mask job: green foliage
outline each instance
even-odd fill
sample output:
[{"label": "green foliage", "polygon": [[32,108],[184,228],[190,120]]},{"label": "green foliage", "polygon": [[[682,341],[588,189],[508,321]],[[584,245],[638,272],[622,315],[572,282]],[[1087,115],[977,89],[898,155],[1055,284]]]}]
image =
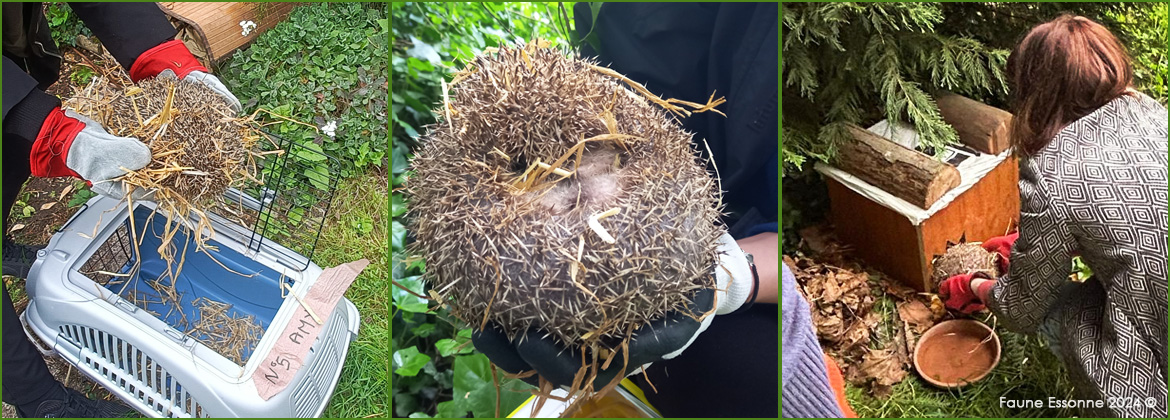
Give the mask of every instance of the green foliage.
[{"label": "green foliage", "polygon": [[1166,34],[1170,24],[1168,24],[1168,9],[1165,4],[1149,3],[1125,4],[1131,9],[1111,12],[1107,15],[1109,19],[1106,24],[1119,28],[1113,32],[1120,35],[1134,61],[1135,84],[1139,90],[1160,101],[1163,105],[1167,104],[1167,90],[1168,68]]},{"label": "green foliage", "polygon": [[837,142],[845,138],[844,124],[868,125],[882,118],[911,123],[922,136],[922,148],[936,150],[957,140],[954,130],[940,119],[932,96],[943,90],[954,92],[1006,109],[1008,93],[1004,70],[1010,50],[1033,27],[1066,12],[1085,16],[1104,24],[1118,37],[1134,56],[1136,87],[1165,103],[1166,99],[1166,6],[1158,3],[944,3],[845,3],[783,4],[783,73],[785,106],[783,114],[785,170],[800,169],[808,159],[830,161],[835,154]]},{"label": "green foliage", "polygon": [[1075,281],[1082,282],[1093,276],[1093,271],[1084,261],[1080,255],[1073,257],[1071,270],[1072,274],[1070,277]]},{"label": "green foliage", "polygon": [[[268,130],[302,143],[311,144],[342,162],[341,175],[348,178],[361,173],[370,165],[385,166],[387,126],[387,44],[388,20],[384,4],[334,3],[317,3],[296,8],[286,21],[260,36],[248,49],[239,51],[219,70],[232,92],[244,102],[245,113],[261,111],[257,116],[262,122],[273,123]],[[272,116],[270,112],[313,125],[316,129]],[[306,172],[306,181],[318,185],[326,181]],[[335,122],[336,131],[333,137],[320,128]]]},{"label": "green foliage", "polygon": [[407,257],[405,247],[410,239],[403,219],[410,203],[399,189],[409,175],[408,166],[413,154],[421,145],[419,137],[436,118],[432,110],[442,103],[442,83],[484,49],[542,38],[560,45],[588,41],[575,39],[570,25],[572,3],[391,3],[392,33],[391,83],[392,87],[391,140],[392,185],[391,210],[392,275],[397,285],[392,288],[393,328],[392,347],[397,355],[392,387],[395,415],[403,417],[464,417],[470,413],[477,417],[492,417],[496,412],[498,386],[500,415],[506,415],[522,402],[528,393],[515,391],[531,388],[520,380],[503,378],[502,371],[493,377],[488,359],[475,351],[470,342],[471,329],[463,326],[443,309],[430,310],[426,297],[425,262]]},{"label": "green foliage", "polygon": [[938,150],[957,141],[955,130],[942,120],[932,95],[942,89],[970,96],[1003,93],[1006,88],[1003,71],[1008,51],[988,47],[973,39],[943,35],[934,30],[944,17],[938,3],[818,3],[814,4],[783,4],[783,68],[785,110],[783,114],[785,166],[799,169],[808,157],[828,162],[835,154],[837,143],[847,138],[848,124],[862,124],[884,118],[894,122],[906,121],[921,134],[921,146]]},{"label": "green foliage", "polygon": [[89,84],[95,74],[92,68],[86,65],[81,65],[79,64],[74,67],[69,79],[76,85],[84,86]]},{"label": "green foliage", "polygon": [[52,39],[60,45],[76,46],[76,35],[91,36],[91,32],[72,11],[72,9],[64,2],[45,3],[44,9],[46,20],[50,28]]},{"label": "green foliage", "polygon": [[83,183],[76,183],[74,185],[81,184],[67,203],[67,206],[71,208],[81,206],[97,195],[98,194],[91,190]]},{"label": "green foliage", "polygon": [[394,372],[399,375],[406,376],[414,376],[430,361],[430,357],[424,354],[419,353],[416,347],[413,346],[408,348],[402,349],[394,352],[393,358],[393,362],[396,367]]}]

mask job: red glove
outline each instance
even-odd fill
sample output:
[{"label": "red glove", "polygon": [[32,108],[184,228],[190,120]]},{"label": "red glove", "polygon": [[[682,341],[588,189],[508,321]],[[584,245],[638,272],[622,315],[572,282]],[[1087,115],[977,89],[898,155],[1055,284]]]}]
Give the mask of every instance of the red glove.
[{"label": "red glove", "polygon": [[136,83],[142,80],[152,78],[167,70],[172,70],[179,79],[183,79],[192,71],[199,71],[208,72],[206,68],[199,63],[182,41],[178,40],[171,40],[163,43],[142,53],[135,61],[130,69],[130,77]]},{"label": "red glove", "polygon": [[77,135],[85,128],[85,124],[79,120],[65,115],[61,108],[57,107],[52,110],[44,121],[30,152],[30,171],[32,175],[39,177],[56,177],[69,176],[82,178],[77,172],[67,166],[66,160],[69,151]]},{"label": "red glove", "polygon": [[999,254],[999,266],[1001,275],[1009,273],[1009,260],[1012,247],[1014,243],[1019,237],[1019,231],[1004,236],[994,237],[982,243],[982,247],[987,251]]},{"label": "red glove", "polygon": [[135,61],[130,70],[131,79],[136,83],[142,80],[162,76],[173,75],[176,79],[190,82],[201,83],[224,98],[230,107],[237,112],[241,111],[242,107],[240,102],[220,80],[199,63],[182,41],[172,40],[163,43],[142,53]]},{"label": "red glove", "polygon": [[133,137],[121,137],[110,134],[96,122],[69,110],[65,111],[58,107],[53,109],[45,119],[29,154],[30,174],[40,177],[72,176],[90,181],[93,191],[107,195],[120,198],[124,195],[123,185],[115,179],[125,174],[129,170],[138,170],[151,162],[150,148]]},{"label": "red glove", "polygon": [[[965,274],[955,275],[941,282],[939,286],[939,296],[943,300],[946,307],[968,315],[985,309],[985,305],[976,293],[971,288],[971,283],[974,278],[987,278],[983,273],[973,273],[971,274]],[[986,295],[987,291],[994,282],[987,282],[981,287],[982,291],[982,295]]]}]

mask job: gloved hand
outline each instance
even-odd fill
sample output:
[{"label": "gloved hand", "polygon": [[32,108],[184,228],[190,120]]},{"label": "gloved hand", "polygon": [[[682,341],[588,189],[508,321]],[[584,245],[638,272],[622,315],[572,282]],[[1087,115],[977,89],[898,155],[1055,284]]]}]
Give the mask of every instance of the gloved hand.
[{"label": "gloved hand", "polygon": [[[58,107],[51,111],[43,124],[33,145],[30,155],[30,166],[32,175],[42,177],[74,176],[92,182],[92,191],[120,199],[125,196],[121,181],[112,181],[127,172],[140,169],[150,163],[152,157],[149,148],[135,138],[114,136],[105,131],[99,124],[70,110],[64,111]],[[144,197],[144,192],[136,192],[136,199]]]},{"label": "gloved hand", "polygon": [[186,82],[201,83],[224,98],[235,112],[239,113],[242,109],[241,103],[216,76],[209,74],[207,68],[201,65],[180,40],[172,40],[161,44],[141,54],[130,68],[131,79],[135,82],[159,76],[176,78]]},{"label": "gloved hand", "polygon": [[939,297],[943,300],[946,307],[968,315],[984,310],[986,307],[984,303],[978,296],[971,286],[972,280],[979,278],[987,279],[986,275],[980,272],[954,275],[939,284]]},{"label": "gloved hand", "polygon": [[[707,314],[715,306],[715,315],[731,313],[750,302],[755,292],[755,279],[747,257],[731,236],[725,233],[719,240],[720,261],[716,269],[716,290],[706,289],[699,291],[687,309],[668,313],[662,318],[636,329],[629,344],[628,364],[623,364],[623,355],[619,352],[614,358],[608,369],[600,370],[593,382],[594,391],[605,386],[628,365],[624,372],[625,376],[636,374],[654,362],[672,359],[682,353],[711,323],[713,316]],[[532,329],[510,341],[498,325],[489,322],[486,328],[471,335],[474,346],[500,368],[513,374],[534,370],[542,377],[558,386],[569,386],[582,365],[580,349],[564,347],[545,335],[543,331]],[[536,377],[527,377],[526,381],[535,385]]]},{"label": "gloved hand", "polygon": [[[582,365],[580,348],[567,348],[537,329],[531,329],[510,341],[497,324],[489,322],[483,330],[473,332],[472,341],[475,347],[503,370],[514,374],[535,370],[538,375],[558,386],[569,386]],[[691,316],[700,317],[712,309],[714,290],[705,289],[698,292],[692,304],[684,311],[671,311],[662,318],[636,329],[629,344],[628,365],[632,368],[624,369],[624,376],[632,375],[656,361],[670,359],[681,353],[708,324],[712,316],[706,316],[703,322],[697,321]],[[594,390],[599,390],[623,372],[623,354],[618,351],[608,369],[599,370],[593,384]],[[536,377],[530,376],[523,379],[531,384],[537,385]]]},{"label": "gloved hand", "polygon": [[1009,261],[1011,250],[1014,243],[1019,238],[1019,231],[1004,236],[994,237],[982,243],[982,247],[987,251],[999,254],[998,263],[1001,275],[1007,274],[1010,266]]}]

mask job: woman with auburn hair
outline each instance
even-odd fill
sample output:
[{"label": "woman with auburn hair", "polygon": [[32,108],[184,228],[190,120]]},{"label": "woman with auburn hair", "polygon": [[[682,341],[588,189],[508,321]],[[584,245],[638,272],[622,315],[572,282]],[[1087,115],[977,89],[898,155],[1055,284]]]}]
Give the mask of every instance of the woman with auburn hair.
[{"label": "woman with auburn hair", "polygon": [[[1053,397],[1057,399],[1072,398],[1085,415],[1158,418],[1167,418],[1167,108],[1132,88],[1132,66],[1123,46],[1106,28],[1084,17],[1065,15],[1033,28],[1012,52],[1006,66],[1012,90],[1012,144],[1019,159],[1021,212],[1018,233],[984,242],[985,248],[999,253],[1003,277],[991,279],[969,274],[951,277],[940,285],[940,293],[949,307],[969,314],[988,306],[1002,325],[1019,332],[1040,332],[1065,363],[1078,395]],[[1082,284],[1069,279],[1071,259],[1079,254],[1095,274]]]}]

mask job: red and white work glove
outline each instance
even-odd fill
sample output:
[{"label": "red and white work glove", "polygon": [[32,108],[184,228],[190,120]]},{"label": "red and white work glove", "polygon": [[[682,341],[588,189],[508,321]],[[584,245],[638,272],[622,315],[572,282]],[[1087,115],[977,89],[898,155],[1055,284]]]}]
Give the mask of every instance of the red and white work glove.
[{"label": "red and white work glove", "polygon": [[[53,109],[43,124],[33,145],[30,155],[31,174],[40,177],[72,176],[89,181],[94,192],[122,199],[125,194],[122,183],[114,180],[127,172],[140,169],[151,162],[151,152],[146,145],[132,137],[121,137],[110,134],[97,123],[70,110],[64,111],[59,107]],[[142,198],[142,193],[136,193],[136,198]]]},{"label": "red and white work glove", "polygon": [[[59,107],[52,110],[42,125],[30,154],[31,175],[42,177],[73,176],[90,181],[92,191],[117,198],[125,197],[124,184],[114,180],[129,171],[141,169],[151,162],[151,152],[147,146],[135,138],[115,136],[109,133],[98,123],[70,110],[64,111]],[[241,103],[216,76],[210,75],[181,41],[173,40],[161,44],[141,54],[130,68],[131,79],[135,82],[155,77],[173,77],[186,82],[201,83],[224,98],[235,112],[241,112]],[[135,200],[150,197],[147,191],[135,190],[133,196]]]},{"label": "red and white work glove", "polygon": [[173,77],[186,82],[201,83],[224,98],[235,112],[239,113],[242,108],[240,102],[217,77],[208,73],[208,69],[199,63],[182,41],[172,39],[142,53],[130,68],[130,77],[135,82],[155,77]]},{"label": "red and white work glove", "polygon": [[[946,307],[964,314],[971,314],[985,309],[985,300],[997,279],[990,279],[987,275],[980,273],[954,275],[939,284],[939,296],[944,302]],[[986,250],[997,254],[1000,273],[1005,274],[1009,272],[1010,264],[1009,260],[1012,246],[1019,236],[1018,231],[1008,235],[992,238],[982,243],[982,247]]]}]

